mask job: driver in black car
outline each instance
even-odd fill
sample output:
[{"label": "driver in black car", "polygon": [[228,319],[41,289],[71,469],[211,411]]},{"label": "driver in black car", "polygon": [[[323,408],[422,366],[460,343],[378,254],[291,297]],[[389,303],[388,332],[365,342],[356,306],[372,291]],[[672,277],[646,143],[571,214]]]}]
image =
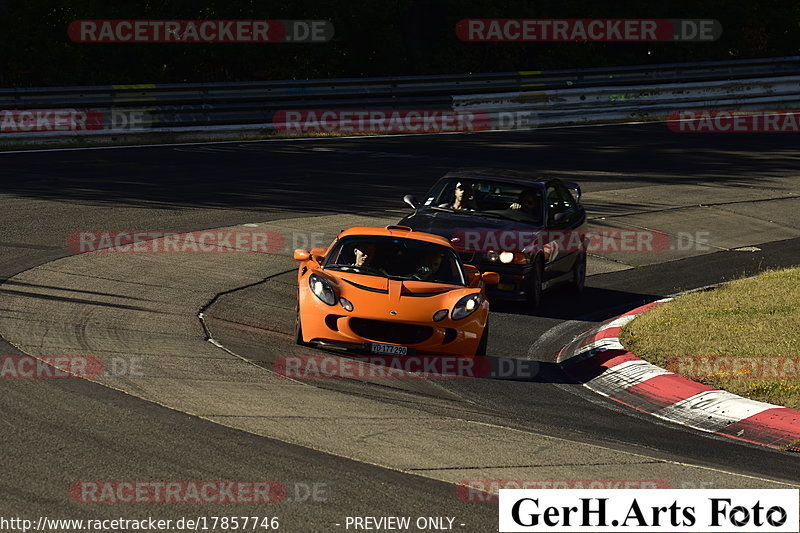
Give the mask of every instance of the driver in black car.
[{"label": "driver in black car", "polygon": [[525,190],[520,195],[516,202],[512,203],[508,208],[512,210],[524,210],[531,214],[538,214],[539,204],[539,196],[530,190]]},{"label": "driver in black car", "polygon": [[[525,190],[520,195],[517,201],[508,207],[512,210],[519,210],[537,218],[539,217],[541,208],[539,199],[539,195],[530,190]],[[546,261],[553,259],[557,256],[558,252],[557,242],[548,242],[543,245],[544,256]]]}]

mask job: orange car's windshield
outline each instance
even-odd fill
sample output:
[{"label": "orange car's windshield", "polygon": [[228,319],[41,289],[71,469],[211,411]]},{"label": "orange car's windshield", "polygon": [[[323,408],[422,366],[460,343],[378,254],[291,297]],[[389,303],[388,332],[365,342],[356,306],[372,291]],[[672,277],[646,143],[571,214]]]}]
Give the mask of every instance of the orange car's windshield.
[{"label": "orange car's windshield", "polygon": [[450,248],[429,242],[405,238],[382,236],[348,236],[339,240],[326,258],[324,269],[335,270],[384,277],[395,280],[412,280],[465,286],[465,278],[462,267],[455,252]]}]

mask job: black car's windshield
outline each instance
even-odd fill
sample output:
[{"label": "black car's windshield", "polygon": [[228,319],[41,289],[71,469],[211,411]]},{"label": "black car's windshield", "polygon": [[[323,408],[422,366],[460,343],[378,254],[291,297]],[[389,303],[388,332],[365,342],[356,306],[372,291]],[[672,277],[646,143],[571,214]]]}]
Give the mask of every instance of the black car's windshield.
[{"label": "black car's windshield", "polygon": [[396,237],[380,236],[348,236],[339,240],[326,258],[324,268],[334,270],[384,277],[396,280],[414,280],[465,286],[465,277],[456,253],[448,247],[419,240]]},{"label": "black car's windshield", "polygon": [[444,209],[458,213],[507,219],[540,225],[543,220],[544,203],[541,188],[536,186],[527,187],[521,184],[477,178],[454,178],[444,180],[437,185],[426,200],[425,205],[433,208]]}]

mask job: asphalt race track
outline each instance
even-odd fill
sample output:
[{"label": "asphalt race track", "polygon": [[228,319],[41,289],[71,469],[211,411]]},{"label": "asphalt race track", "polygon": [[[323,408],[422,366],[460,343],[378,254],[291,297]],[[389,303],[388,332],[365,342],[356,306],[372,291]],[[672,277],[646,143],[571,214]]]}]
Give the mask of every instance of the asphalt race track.
[{"label": "asphalt race track", "polygon": [[[656,479],[667,470],[673,487],[800,485],[798,456],[716,438],[626,410],[563,378],[552,363],[553,354],[570,339],[598,322],[646,301],[800,261],[800,161],[793,136],[776,134],[677,134],[658,124],[459,135],[379,137],[0,154],[3,191],[0,267],[0,322],[18,320],[20,302],[43,311],[27,316],[30,322],[47,321],[49,305],[86,304],[116,282],[97,282],[96,292],[52,293],[56,285],[26,286],[14,276],[70,256],[65,243],[70,232],[90,230],[190,230],[294,220],[336,215],[398,220],[406,210],[401,199],[407,192],[421,196],[436,178],[458,167],[493,167],[528,170],[578,181],[584,189],[584,202],[595,227],[657,229],[683,235],[703,235],[705,246],[654,254],[599,253],[592,258],[586,292],[577,300],[558,289],[547,294],[541,309],[533,312],[516,305],[493,305],[489,356],[537,362],[539,373],[526,380],[451,380],[406,385],[335,381],[311,384],[313,388],[403,409],[415,409],[431,418],[448,417],[543,438],[573,451],[550,458],[545,448],[519,449],[517,459],[497,458],[492,443],[476,439],[467,443],[483,457],[483,464],[461,465],[450,475],[434,467],[401,467],[348,452],[338,453],[333,442],[302,445],[315,422],[312,416],[293,425],[294,436],[276,439],[235,429],[203,412],[181,413],[125,392],[82,380],[0,380],[0,438],[6,455],[0,489],[0,515],[93,518],[202,515],[279,515],[284,531],[335,531],[348,515],[455,516],[458,531],[493,531],[497,528],[496,505],[464,502],[455,497],[454,479],[521,479],[514,474],[542,469],[537,479]],[[77,480],[121,480],[271,479],[297,485],[323,483],[330,493],[314,503],[287,502],[255,511],[246,505],[95,505],[70,501],[66,488]],[[265,365],[295,348],[290,337],[293,304],[291,261],[280,257],[266,282],[235,285],[207,309],[207,324],[216,340],[236,355]],[[21,355],[14,345],[47,348],[60,333],[56,325],[40,338],[17,341],[5,326],[1,355]],[[608,467],[594,449],[630,458]],[[137,283],[160,274],[137,271]],[[268,327],[250,325],[257,313]],[[84,349],[98,348],[86,334]],[[189,286],[203,285],[198,274]],[[235,357],[220,350],[219,359]],[[753,245],[757,251],[735,251]]]}]

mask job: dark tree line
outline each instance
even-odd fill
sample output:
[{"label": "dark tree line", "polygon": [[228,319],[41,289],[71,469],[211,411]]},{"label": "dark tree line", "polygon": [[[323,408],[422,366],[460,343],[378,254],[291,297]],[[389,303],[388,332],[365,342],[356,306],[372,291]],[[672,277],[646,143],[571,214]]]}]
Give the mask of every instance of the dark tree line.
[{"label": "dark tree line", "polygon": [[[505,0],[129,0],[0,0],[0,85],[6,87],[295,79],[531,70],[796,55],[800,46],[800,3],[793,1],[746,1],[698,0],[689,1]],[[718,41],[707,43],[464,43],[455,36],[455,23],[462,18],[709,18],[721,21],[724,35]],[[66,26],[75,19],[324,19],[332,21],[336,33],[331,43],[311,44],[85,44],[70,41]]]}]

